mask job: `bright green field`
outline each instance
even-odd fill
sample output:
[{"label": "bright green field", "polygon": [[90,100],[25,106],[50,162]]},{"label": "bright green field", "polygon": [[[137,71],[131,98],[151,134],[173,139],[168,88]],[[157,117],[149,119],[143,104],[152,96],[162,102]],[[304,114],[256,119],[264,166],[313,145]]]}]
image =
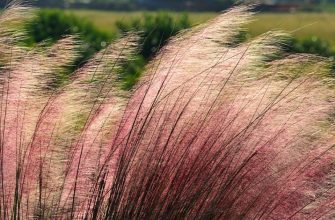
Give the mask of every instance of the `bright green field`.
[{"label": "bright green field", "polygon": [[[83,10],[71,10],[69,12],[86,19],[91,21],[101,28],[101,29],[113,31],[115,30],[115,22],[119,20],[129,20],[135,18],[141,18],[141,16],[145,13],[149,14],[153,14],[156,12],[145,12],[141,11],[135,12],[113,12],[105,11]],[[215,16],[217,14],[213,13],[186,13],[188,14],[190,19],[193,24],[198,24],[204,22],[209,19]],[[169,14],[171,14],[177,17],[182,15],[182,13],[174,12],[169,12]]]},{"label": "bright green field", "polygon": [[[270,30],[284,30],[291,33],[298,38],[302,39],[313,36],[316,36],[328,41],[335,49],[335,13],[263,13],[255,16],[254,22],[247,26],[252,36],[260,34]],[[115,31],[115,21],[120,20],[128,20],[132,18],[140,18],[143,12],[112,12],[104,11],[82,10],[72,10],[71,12],[77,15],[93,22],[101,29],[112,32]],[[189,13],[190,20],[194,24],[201,23],[215,16],[215,13]],[[171,12],[174,16],[180,16],[180,13]]]},{"label": "bright green field", "polygon": [[252,35],[257,35],[265,32],[271,30],[284,30],[290,33],[300,39],[302,39],[313,36],[316,36],[328,41],[335,49],[335,13],[290,13],[284,14],[264,13],[256,16],[256,20],[249,25],[248,27]]}]

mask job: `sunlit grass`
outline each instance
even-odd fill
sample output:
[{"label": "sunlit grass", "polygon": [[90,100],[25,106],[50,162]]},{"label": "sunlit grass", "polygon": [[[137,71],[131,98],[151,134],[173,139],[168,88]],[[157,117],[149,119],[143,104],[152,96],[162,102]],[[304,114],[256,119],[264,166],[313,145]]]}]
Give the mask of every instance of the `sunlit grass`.
[{"label": "sunlit grass", "polygon": [[[4,61],[0,79],[0,219],[103,219],[107,220],[124,219],[335,219],[334,147],[335,128],[333,124],[335,100],[334,80],[330,76],[329,65],[325,59],[313,55],[281,53],[287,34],[280,32],[269,32],[245,42],[237,43],[242,27],[253,17],[249,7],[234,8],[197,28],[190,29],[167,43],[151,60],[138,80],[133,90],[122,91],[118,74],[132,57],[137,55],[141,38],[137,33],[130,33],[106,46],[94,55],[80,68],[73,72],[67,83],[55,88],[49,85],[54,81],[55,74],[75,61],[82,45],[77,36],[67,36],[51,46],[41,44],[31,48],[17,45],[25,34],[11,27],[19,21],[27,19],[30,14],[29,9],[14,1],[6,11],[0,15],[0,58]],[[56,28],[58,24],[52,23],[45,28]],[[80,26],[74,22],[69,28]],[[56,15],[51,21],[57,21]]]}]

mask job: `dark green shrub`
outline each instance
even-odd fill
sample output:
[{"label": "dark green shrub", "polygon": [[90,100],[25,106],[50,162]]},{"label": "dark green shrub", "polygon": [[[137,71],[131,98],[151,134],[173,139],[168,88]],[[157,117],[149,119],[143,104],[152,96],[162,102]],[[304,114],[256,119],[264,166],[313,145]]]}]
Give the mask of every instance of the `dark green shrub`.
[{"label": "dark green shrub", "polygon": [[126,63],[125,64],[119,74],[120,77],[123,83],[123,89],[128,90],[132,88],[137,82],[143,71],[144,71],[146,63],[147,63],[143,57],[144,56],[138,55],[136,56],[135,56]]},{"label": "dark green shrub", "polygon": [[29,37],[26,43],[31,44],[38,43],[44,41],[50,42],[51,44],[67,35],[78,35],[79,39],[83,44],[81,51],[81,56],[76,62],[74,66],[77,67],[87,60],[91,56],[96,52],[100,50],[109,42],[113,39],[113,36],[97,29],[94,25],[87,21],[80,19],[77,17],[60,10],[50,9],[45,9],[41,10],[37,10],[35,18],[30,22],[26,24],[26,28],[29,34]]},{"label": "dark green shrub", "polygon": [[332,49],[332,48],[328,42],[319,38],[315,36],[313,36],[300,41],[296,39],[292,40],[292,46],[293,52],[303,53],[307,53],[316,54],[321,56],[328,57],[334,56],[335,53],[334,52]]},{"label": "dark green shrub", "polygon": [[332,63],[332,69],[335,70],[335,64],[334,60],[335,56],[335,52],[330,44],[326,41],[314,36],[302,40],[300,40],[296,38],[293,38],[289,39],[286,45],[286,51],[290,53],[303,53],[314,54],[325,57],[329,58]]},{"label": "dark green shrub", "polygon": [[147,60],[151,58],[167,41],[170,37],[176,35],[179,31],[190,27],[191,25],[187,15],[185,14],[178,18],[176,18],[164,12],[161,12],[154,15],[144,14],[143,19],[133,19],[129,22],[119,21],[116,23],[118,30],[122,33],[132,31],[140,31],[143,35],[141,53],[142,56]]},{"label": "dark green shrub", "polygon": [[140,55],[136,57],[132,60],[127,63],[121,76],[124,80],[124,87],[127,89],[131,88],[136,82],[138,78],[143,70],[145,65],[156,53],[162,46],[164,46],[170,37],[176,35],[180,31],[184,29],[189,28],[191,25],[187,15],[185,14],[178,18],[176,18],[164,12],[161,12],[154,15],[144,14],[143,19],[133,19],[129,22],[119,21],[118,20],[116,24],[119,31],[122,34],[126,33],[130,31],[136,31],[142,34],[140,45],[142,45],[140,49]]}]

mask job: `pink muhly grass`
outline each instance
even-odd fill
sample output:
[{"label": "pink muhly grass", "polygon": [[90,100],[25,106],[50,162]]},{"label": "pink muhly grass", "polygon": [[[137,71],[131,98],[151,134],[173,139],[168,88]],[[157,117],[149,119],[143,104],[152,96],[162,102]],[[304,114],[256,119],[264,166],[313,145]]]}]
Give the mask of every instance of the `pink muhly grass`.
[{"label": "pink muhly grass", "polygon": [[[287,36],[279,32],[270,32],[250,41],[236,45],[232,43],[244,24],[252,18],[248,7],[242,6],[232,9],[205,24],[184,32],[171,40],[151,62],[135,88],[131,91],[122,91],[117,73],[122,71],[122,64],[136,52],[138,37],[134,34],[129,34],[97,54],[80,69],[73,74],[69,82],[57,88],[52,86],[55,74],[75,58],[78,44],[74,37],[67,37],[49,49],[42,46],[32,50],[17,47],[12,36],[17,34],[2,26],[0,36],[1,86],[0,212],[1,219],[173,219],[330,219],[335,218],[334,163],[334,81],[328,74],[327,61],[308,54],[286,55],[279,49]],[[14,10],[13,21],[27,11],[13,3],[9,10]],[[0,23],[8,22],[1,16]],[[270,61],[270,56],[279,57]]]}]

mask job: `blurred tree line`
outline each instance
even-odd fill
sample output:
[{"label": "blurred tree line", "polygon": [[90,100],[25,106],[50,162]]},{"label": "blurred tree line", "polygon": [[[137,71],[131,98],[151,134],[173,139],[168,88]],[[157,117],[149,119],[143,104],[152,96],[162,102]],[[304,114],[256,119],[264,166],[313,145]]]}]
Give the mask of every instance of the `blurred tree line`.
[{"label": "blurred tree line", "polygon": [[[335,4],[335,0],[35,0],[35,6],[41,7],[74,8],[88,8],[92,9],[115,10],[121,10],[125,11],[132,10],[158,10],[162,9],[180,11],[221,11],[232,6],[237,2],[247,2],[252,3],[257,2],[262,10],[277,10],[272,6],[281,4],[292,5],[300,5],[299,10],[314,11],[322,10],[321,5],[325,6],[329,4]],[[271,6],[270,9],[266,9],[266,5]]]},{"label": "blurred tree line", "polygon": [[100,9],[123,10],[157,10],[161,9],[178,10],[208,11],[219,11],[228,8],[234,4],[235,0],[36,0],[34,4],[39,7],[46,7],[69,8],[81,8]]},{"label": "blurred tree line", "polygon": [[[262,4],[268,4],[272,5],[281,4],[298,4],[302,5],[301,10],[307,9],[309,10],[320,10],[319,6],[331,4],[335,4],[335,0],[33,0],[28,0],[26,1],[38,7],[53,8],[88,8],[92,9],[115,10],[121,10],[125,11],[130,10],[158,10],[162,9],[182,11],[220,11],[230,7],[237,2],[256,2]],[[3,7],[10,1],[8,0],[0,0],[0,6]],[[303,7],[307,5],[310,7]]]}]

